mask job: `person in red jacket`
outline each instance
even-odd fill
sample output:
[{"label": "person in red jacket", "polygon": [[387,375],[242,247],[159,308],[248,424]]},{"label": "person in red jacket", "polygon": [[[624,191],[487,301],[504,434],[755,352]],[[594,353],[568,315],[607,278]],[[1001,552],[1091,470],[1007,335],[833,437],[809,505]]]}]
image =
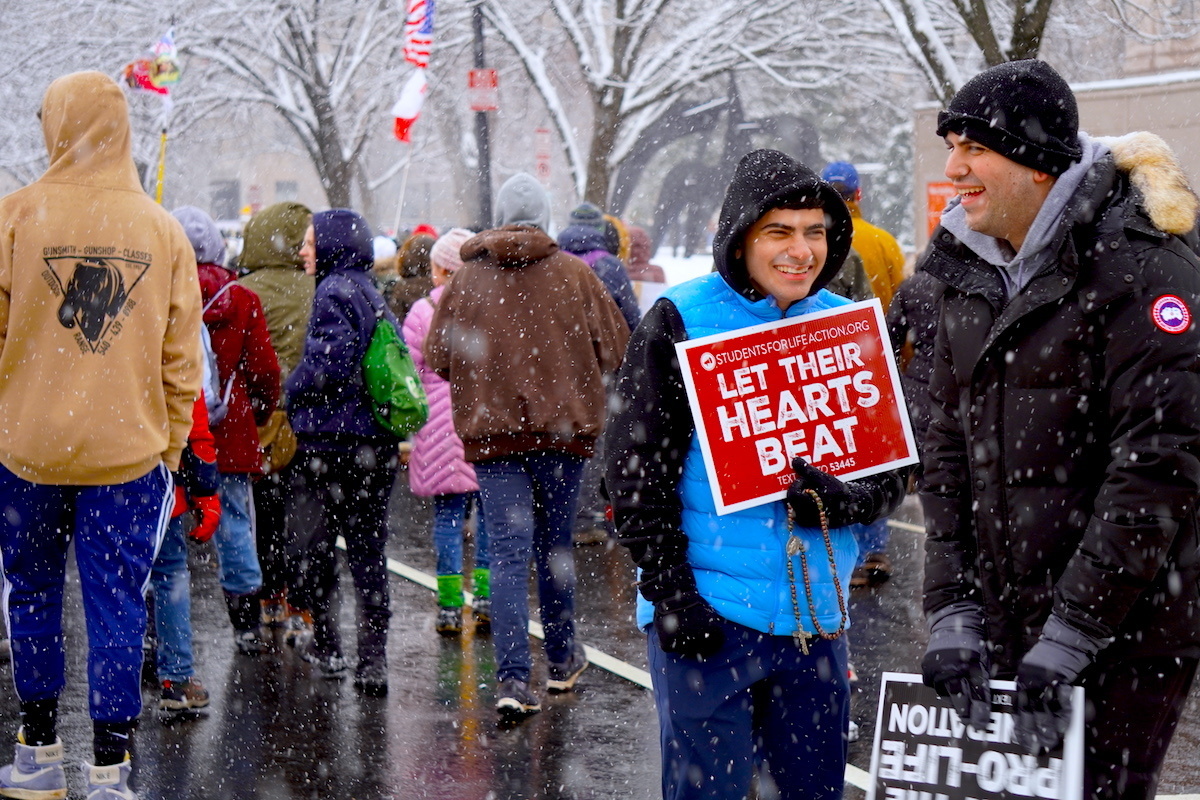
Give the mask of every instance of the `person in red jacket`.
[{"label": "person in red jacket", "polygon": [[210,419],[216,444],[218,468],[221,476],[219,493],[223,511],[220,525],[213,539],[220,562],[220,578],[239,653],[256,656],[264,647],[259,632],[258,592],[262,584],[262,573],[256,552],[251,499],[251,478],[263,471],[257,426],[265,423],[275,408],[280,390],[280,367],[270,340],[261,303],[256,293],[238,283],[233,273],[224,268],[224,240],[209,214],[195,207],[185,206],[174,210],[195,250],[204,308],[204,319],[216,357],[220,402],[210,402],[208,407],[225,406],[224,419]]}]

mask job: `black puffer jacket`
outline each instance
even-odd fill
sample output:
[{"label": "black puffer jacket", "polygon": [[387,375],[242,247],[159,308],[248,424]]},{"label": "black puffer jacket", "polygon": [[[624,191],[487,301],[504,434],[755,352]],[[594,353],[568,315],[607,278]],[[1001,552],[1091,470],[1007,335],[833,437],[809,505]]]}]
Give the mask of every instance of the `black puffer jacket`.
[{"label": "black puffer jacket", "polygon": [[[932,383],[932,426],[926,443],[924,504],[928,529],[925,596],[927,615],[966,600],[984,606],[997,673],[1006,678],[1036,641],[1050,612],[1096,639],[1117,638],[1098,658],[1101,664],[1134,655],[1200,656],[1200,623],[1197,506],[1200,477],[1200,263],[1179,238],[1157,228],[1140,206],[1153,207],[1109,157],[1099,159],[1067,207],[1055,246],[1059,258],[1036,276],[1008,302],[998,273],[942,228],[936,231],[923,268],[945,283]],[[1165,294],[1181,298],[1193,317],[1183,333],[1169,333],[1155,324],[1151,309]]]},{"label": "black puffer jacket", "polygon": [[913,354],[900,377],[918,449],[922,448],[929,425],[929,382],[933,367],[933,354],[937,329],[942,283],[922,269],[917,271],[899,285],[893,295],[886,317],[889,335],[895,352],[896,359],[899,364],[904,346],[911,341]]}]

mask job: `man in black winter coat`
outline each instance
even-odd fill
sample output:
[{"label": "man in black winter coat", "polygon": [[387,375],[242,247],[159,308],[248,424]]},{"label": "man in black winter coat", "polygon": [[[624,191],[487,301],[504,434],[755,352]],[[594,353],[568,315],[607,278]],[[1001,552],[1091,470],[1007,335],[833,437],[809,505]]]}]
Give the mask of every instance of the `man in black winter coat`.
[{"label": "man in black winter coat", "polygon": [[1017,680],[1015,738],[1035,754],[1058,744],[1069,716],[1071,684],[1086,689],[1085,797],[1153,797],[1160,768],[1200,658],[1200,624],[1197,498],[1200,491],[1200,332],[1194,318],[1200,307],[1200,263],[1179,237],[1193,226],[1197,204],[1165,144],[1148,133],[1102,143],[1079,132],[1076,100],[1062,78],[1043,62],[1029,59],[993,67],[966,83],[939,117],[938,133],[950,149],[945,173],[959,192],[934,234],[923,268],[945,284],[931,384],[932,418],[924,455],[924,505],[928,530],[924,608],[932,632],[923,675],[976,729],[988,724],[988,675]]}]

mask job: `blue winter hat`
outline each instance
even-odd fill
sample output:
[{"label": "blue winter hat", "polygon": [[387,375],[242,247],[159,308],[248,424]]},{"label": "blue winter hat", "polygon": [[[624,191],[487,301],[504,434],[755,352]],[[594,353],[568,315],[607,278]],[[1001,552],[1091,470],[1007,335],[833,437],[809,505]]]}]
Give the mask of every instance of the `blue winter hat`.
[{"label": "blue winter hat", "polygon": [[836,161],[827,165],[821,173],[821,177],[825,182],[840,184],[847,190],[851,192],[857,191],[860,187],[860,179],[857,170],[849,161]]},{"label": "blue winter hat", "polygon": [[348,270],[367,271],[373,266],[374,252],[373,235],[365,219],[358,213],[348,209],[331,209],[313,214],[312,223],[314,230],[318,280],[331,272]]},{"label": "blue winter hat", "polygon": [[603,212],[595,205],[588,202],[584,202],[571,211],[569,219],[571,225],[585,225],[603,231],[605,226],[605,222]]}]

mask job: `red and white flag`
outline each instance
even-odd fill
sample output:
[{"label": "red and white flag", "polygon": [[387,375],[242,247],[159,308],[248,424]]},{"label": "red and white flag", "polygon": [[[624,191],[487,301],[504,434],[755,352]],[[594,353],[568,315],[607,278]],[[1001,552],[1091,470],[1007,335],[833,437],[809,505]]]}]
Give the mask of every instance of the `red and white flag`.
[{"label": "red and white flag", "polygon": [[406,61],[421,69],[427,69],[429,62],[433,38],[434,0],[408,0],[404,34],[403,56]]},{"label": "red and white flag", "polygon": [[424,69],[416,69],[405,84],[396,103],[393,107],[392,114],[395,119],[394,126],[394,132],[397,139],[406,143],[410,142],[411,129],[418,117],[422,108],[427,90],[426,74]]}]

